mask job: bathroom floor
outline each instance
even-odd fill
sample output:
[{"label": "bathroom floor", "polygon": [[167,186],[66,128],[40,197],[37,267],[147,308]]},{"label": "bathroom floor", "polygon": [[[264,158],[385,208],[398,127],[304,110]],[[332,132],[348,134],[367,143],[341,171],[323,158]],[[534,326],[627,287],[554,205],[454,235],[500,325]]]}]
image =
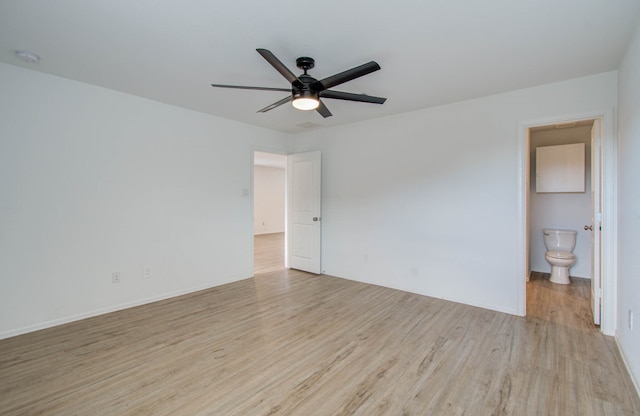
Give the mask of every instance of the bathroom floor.
[{"label": "bathroom floor", "polygon": [[590,302],[590,279],[570,277],[571,285],[559,285],[549,281],[550,273],[532,272],[527,287],[527,317],[540,319],[573,328],[582,328],[586,330],[596,330],[597,326],[593,323],[593,319]]}]

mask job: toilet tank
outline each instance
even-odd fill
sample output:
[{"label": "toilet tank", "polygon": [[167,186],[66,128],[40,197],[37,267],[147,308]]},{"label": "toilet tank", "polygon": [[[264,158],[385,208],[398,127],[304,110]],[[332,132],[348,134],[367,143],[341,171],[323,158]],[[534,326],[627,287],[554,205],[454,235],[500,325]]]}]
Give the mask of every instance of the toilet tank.
[{"label": "toilet tank", "polygon": [[558,251],[573,252],[576,244],[576,239],[577,231],[571,230],[543,229],[543,233],[544,241],[547,251]]}]

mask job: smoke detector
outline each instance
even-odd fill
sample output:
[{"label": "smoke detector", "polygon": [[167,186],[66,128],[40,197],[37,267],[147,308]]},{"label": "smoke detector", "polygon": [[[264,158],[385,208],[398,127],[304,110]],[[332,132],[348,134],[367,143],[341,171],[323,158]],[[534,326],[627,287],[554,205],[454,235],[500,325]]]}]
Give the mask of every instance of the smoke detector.
[{"label": "smoke detector", "polygon": [[15,53],[18,58],[28,63],[36,63],[40,60],[39,56],[33,53],[27,51],[21,50],[16,50]]}]

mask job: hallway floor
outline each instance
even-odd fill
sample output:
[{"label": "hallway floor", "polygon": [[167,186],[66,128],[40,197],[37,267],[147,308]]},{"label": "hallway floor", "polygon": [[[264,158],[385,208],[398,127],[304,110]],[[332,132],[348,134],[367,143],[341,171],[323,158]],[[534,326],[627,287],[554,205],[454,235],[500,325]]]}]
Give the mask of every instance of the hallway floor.
[{"label": "hallway floor", "polygon": [[265,273],[284,269],[285,265],[285,233],[273,233],[271,234],[254,235],[254,273]]}]

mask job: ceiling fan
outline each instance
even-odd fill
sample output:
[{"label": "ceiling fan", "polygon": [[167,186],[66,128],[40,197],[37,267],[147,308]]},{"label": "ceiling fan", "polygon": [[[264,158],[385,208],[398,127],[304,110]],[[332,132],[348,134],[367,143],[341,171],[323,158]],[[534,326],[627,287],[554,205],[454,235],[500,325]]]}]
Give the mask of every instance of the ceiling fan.
[{"label": "ceiling fan", "polygon": [[368,95],[329,90],[330,88],[381,69],[377,63],[372,61],[318,81],[306,73],[315,66],[314,58],[302,57],[296,59],[296,66],[305,72],[299,76],[295,76],[271,51],[264,49],[257,49],[257,52],[261,55],[281,74],[291,83],[291,88],[280,88],[211,84],[214,87],[257,90],[289,92],[290,95],[258,111],[259,112],[267,112],[281,105],[291,101],[294,107],[301,110],[315,110],[325,118],[333,115],[319,98],[328,98],[379,104],[383,104],[387,99]]}]

